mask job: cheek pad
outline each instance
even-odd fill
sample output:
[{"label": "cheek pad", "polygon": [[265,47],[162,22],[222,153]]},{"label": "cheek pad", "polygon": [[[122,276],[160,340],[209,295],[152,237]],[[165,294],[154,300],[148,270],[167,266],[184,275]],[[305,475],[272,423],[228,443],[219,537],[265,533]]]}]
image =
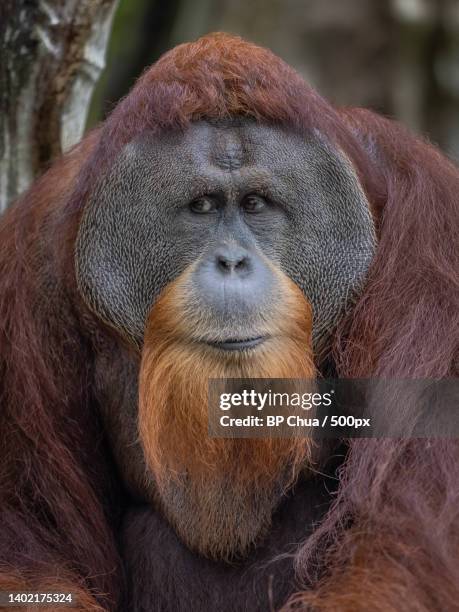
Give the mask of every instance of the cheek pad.
[{"label": "cheek pad", "polygon": [[145,320],[151,306],[164,286],[172,280],[177,273],[173,263],[179,261],[169,225],[160,206],[153,205],[149,194],[154,193],[154,185],[148,185],[148,172],[137,165],[134,171],[124,164],[114,169],[95,191],[87,205],[81,221],[76,244],[75,256],[77,280],[79,289],[90,308],[109,324],[122,332],[137,345],[142,345]]},{"label": "cheek pad", "polygon": [[330,336],[343,314],[350,306],[360,292],[375,252],[376,242],[374,225],[368,202],[351,168],[346,165],[337,165],[321,177],[316,177],[314,193],[311,204],[301,207],[302,213],[292,225],[294,229],[290,235],[288,254],[283,266],[286,272],[302,290],[311,304],[313,311],[313,339],[315,354],[320,353],[325,347]]}]

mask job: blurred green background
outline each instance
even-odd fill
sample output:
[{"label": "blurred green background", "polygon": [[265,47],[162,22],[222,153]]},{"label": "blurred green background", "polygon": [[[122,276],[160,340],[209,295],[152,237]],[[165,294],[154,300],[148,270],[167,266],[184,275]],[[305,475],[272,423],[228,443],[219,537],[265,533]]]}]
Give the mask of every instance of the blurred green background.
[{"label": "blurred green background", "polygon": [[416,131],[425,135],[451,155],[459,159],[459,0],[120,0],[107,57],[107,67],[94,95],[89,118],[89,128],[100,121],[129,90],[138,75],[167,49],[211,31],[225,31],[241,35],[252,41],[268,47],[297,69],[310,83],[335,104],[364,106],[400,120]]}]

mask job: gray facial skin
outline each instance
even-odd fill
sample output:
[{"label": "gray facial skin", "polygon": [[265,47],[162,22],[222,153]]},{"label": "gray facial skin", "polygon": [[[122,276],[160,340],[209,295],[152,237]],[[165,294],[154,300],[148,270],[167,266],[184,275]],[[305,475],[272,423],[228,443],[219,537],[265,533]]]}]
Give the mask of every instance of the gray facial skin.
[{"label": "gray facial skin", "polygon": [[[225,123],[195,122],[183,133],[171,133],[157,137],[148,135],[126,147],[108,174],[100,182],[87,205],[81,222],[76,248],[77,280],[85,300],[96,313],[137,345],[141,347],[147,314],[163,288],[194,262],[201,271],[196,283],[202,283],[199,293],[215,312],[229,310],[221,297],[216,298],[212,288],[219,282],[218,253],[225,249],[227,259],[245,260],[252,277],[245,290],[251,301],[247,321],[254,315],[258,303],[267,309],[274,293],[265,262],[269,259],[300,287],[313,307],[313,338],[316,354],[323,350],[338,320],[361,286],[375,250],[374,227],[368,204],[354,171],[346,157],[314,133],[306,139],[277,127],[262,125],[246,120],[233,120]],[[234,329],[225,329],[227,339],[251,338],[250,325],[241,328],[246,303],[235,301]],[[224,319],[216,314],[215,321]]]}]

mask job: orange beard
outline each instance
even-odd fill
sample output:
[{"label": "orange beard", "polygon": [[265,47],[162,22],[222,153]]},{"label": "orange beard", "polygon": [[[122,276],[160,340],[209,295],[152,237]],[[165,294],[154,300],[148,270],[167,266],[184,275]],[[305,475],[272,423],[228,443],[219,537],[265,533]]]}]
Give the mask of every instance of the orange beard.
[{"label": "orange beard", "polygon": [[311,441],[303,437],[246,439],[208,437],[208,378],[313,378],[315,374],[311,348],[312,315],[310,306],[297,286],[277,270],[281,302],[270,315],[267,325],[268,339],[256,348],[245,351],[224,351],[199,342],[200,331],[205,329],[205,313],[194,313],[187,295],[188,270],[166,288],[152,309],[147,325],[139,379],[139,434],[149,475],[153,477],[159,503],[165,515],[183,541],[192,549],[210,557],[227,559],[246,554],[251,544],[269,528],[272,514],[287,489],[292,486],[302,468],[310,461]]}]

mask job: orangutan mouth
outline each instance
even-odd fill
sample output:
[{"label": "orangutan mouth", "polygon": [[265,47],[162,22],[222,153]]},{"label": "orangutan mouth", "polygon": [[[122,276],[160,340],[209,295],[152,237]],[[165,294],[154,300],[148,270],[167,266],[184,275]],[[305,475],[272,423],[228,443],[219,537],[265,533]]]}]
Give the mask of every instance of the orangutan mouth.
[{"label": "orangutan mouth", "polygon": [[266,337],[262,336],[252,338],[244,339],[230,339],[222,341],[216,342],[208,342],[209,345],[222,350],[237,351],[254,348],[262,343],[266,340]]}]

